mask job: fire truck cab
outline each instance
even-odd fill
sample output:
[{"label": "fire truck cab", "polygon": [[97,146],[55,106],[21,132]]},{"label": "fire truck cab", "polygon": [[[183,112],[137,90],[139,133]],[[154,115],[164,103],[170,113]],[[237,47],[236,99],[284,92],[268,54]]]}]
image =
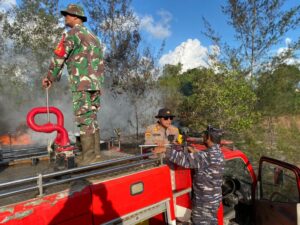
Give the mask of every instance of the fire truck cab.
[{"label": "fire truck cab", "polygon": [[[40,225],[69,225],[128,224],[178,224],[189,221],[191,211],[192,171],[173,165],[165,165],[159,157],[153,157],[152,153],[134,155],[127,155],[82,167],[61,171],[37,175],[7,182],[0,182],[0,224],[11,225],[31,224]],[[258,177],[247,157],[243,152],[223,146],[222,150],[226,160],[223,187],[222,185],[223,197],[218,214],[219,224],[229,224],[300,225],[300,171],[299,167],[280,161],[263,156],[259,162]],[[205,148],[201,145],[194,145],[200,150]],[[21,201],[13,198],[20,196]],[[10,197],[14,203],[9,203]]]},{"label": "fire truck cab", "polygon": [[[300,179],[300,171],[299,167],[277,160],[267,157],[263,157],[260,159],[257,179],[253,170],[249,162],[244,154],[240,152],[238,157],[228,157],[226,162],[223,187],[223,202],[224,212],[223,214],[224,224],[232,224],[229,222],[234,221],[234,224],[248,224],[265,225],[272,224],[277,225],[281,224],[290,225],[296,225],[300,224],[300,187],[299,183]],[[218,224],[223,224],[220,220]],[[233,151],[230,155],[236,151]]]}]

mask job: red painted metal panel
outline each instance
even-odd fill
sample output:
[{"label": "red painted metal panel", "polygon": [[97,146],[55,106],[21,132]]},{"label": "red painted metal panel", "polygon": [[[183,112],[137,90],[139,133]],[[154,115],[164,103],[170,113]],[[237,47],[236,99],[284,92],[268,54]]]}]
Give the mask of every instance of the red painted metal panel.
[{"label": "red painted metal panel", "polygon": [[192,203],[189,192],[188,194],[185,194],[176,198],[176,204],[185,208],[191,209],[192,207]]},{"label": "red painted metal panel", "polygon": [[185,190],[183,189],[191,188],[192,184],[191,174],[191,170],[189,169],[184,168],[176,165],[174,165],[175,177],[175,182],[176,186],[175,190],[178,191]]},{"label": "red painted metal panel", "polygon": [[223,217],[223,212],[224,214],[223,209],[223,205],[221,201],[221,203],[217,213],[218,225],[223,225],[224,224]]},{"label": "red painted metal panel", "polygon": [[[33,199],[28,201],[4,207],[0,211],[0,224],[11,225],[21,225],[25,224],[44,225],[53,225],[57,224],[66,225],[72,224],[73,225],[79,225],[84,224],[87,225],[92,224],[91,199],[91,194],[90,189],[91,188],[87,187],[82,190],[78,190],[78,192],[73,192],[72,189],[55,194],[47,196],[40,198]],[[83,224],[81,221],[85,221]]]},{"label": "red painted metal panel", "polygon": [[[175,182],[176,186],[175,191],[181,191],[192,187],[192,181],[191,174],[191,170],[175,165],[174,172],[175,170]],[[181,206],[185,208],[191,209],[192,208],[192,204],[189,193],[187,193],[176,198],[176,205]]]},{"label": "red painted metal panel", "polygon": [[[140,172],[119,178],[96,184],[92,186],[93,200],[94,224],[99,224],[110,221],[119,217],[151,205],[172,197],[172,193],[170,175],[170,171],[167,165],[161,167],[155,168]],[[142,182],[144,189],[142,193],[135,195],[130,195],[131,185]],[[175,218],[173,214],[171,218]]]}]

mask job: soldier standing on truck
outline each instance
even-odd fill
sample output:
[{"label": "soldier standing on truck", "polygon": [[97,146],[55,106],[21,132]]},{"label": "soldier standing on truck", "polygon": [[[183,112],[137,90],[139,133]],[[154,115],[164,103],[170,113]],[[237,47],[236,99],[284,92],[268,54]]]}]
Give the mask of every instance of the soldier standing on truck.
[{"label": "soldier standing on truck", "polygon": [[161,144],[153,150],[156,153],[165,153],[168,160],[185,168],[190,168],[195,170],[193,177],[193,184],[192,215],[191,219],[193,224],[202,225],[218,225],[217,216],[217,212],[222,200],[222,179],[224,168],[224,157],[219,145],[221,141],[222,131],[209,126],[205,132],[204,130],[203,139],[205,144],[208,148],[202,151],[197,151],[192,147],[188,147],[189,152],[179,151],[175,149],[168,149],[163,145]]},{"label": "soldier standing on truck", "polygon": [[49,88],[54,81],[59,81],[61,77],[64,64],[66,64],[69,75],[69,80],[71,88],[73,101],[73,109],[75,116],[75,120],[80,130],[80,137],[82,149],[82,158],[79,162],[79,165],[84,165],[97,161],[97,158],[100,158],[100,135],[97,117],[97,113],[100,108],[100,92],[103,81],[103,73],[104,69],[103,54],[100,43],[100,39],[82,24],[88,20],[82,7],[75,4],[69,4],[67,9],[60,11],[65,18],[65,25],[71,29],[64,34],[54,53],[47,76],[43,79],[42,84],[44,88]]},{"label": "soldier standing on truck", "polygon": [[178,138],[179,133],[178,128],[172,125],[172,120],[173,120],[175,116],[171,113],[170,109],[166,108],[163,108],[159,110],[157,115],[154,117],[158,119],[158,121],[154,124],[148,126],[145,132],[145,144],[157,144],[163,142],[165,143],[163,144],[173,144]]}]

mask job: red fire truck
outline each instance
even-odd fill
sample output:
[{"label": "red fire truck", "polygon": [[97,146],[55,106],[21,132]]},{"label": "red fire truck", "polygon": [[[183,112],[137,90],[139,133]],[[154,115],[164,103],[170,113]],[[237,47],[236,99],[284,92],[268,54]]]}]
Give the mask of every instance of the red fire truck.
[{"label": "red fire truck", "polygon": [[[31,224],[38,225],[88,225],[111,224],[178,224],[189,221],[191,212],[192,171],[173,165],[166,165],[161,158],[149,153],[131,154],[110,150],[101,152],[109,159],[104,161],[85,166],[58,171],[45,170],[41,172],[39,165],[48,162],[44,161],[38,164],[30,165],[31,176],[24,177],[22,173],[25,168],[24,164],[0,168],[0,185],[0,224],[11,225]],[[300,168],[294,165],[267,157],[262,157],[260,161],[257,176],[247,156],[241,150],[234,150],[224,145],[222,150],[226,160],[223,187],[222,185],[223,199],[218,212],[219,224],[228,224],[287,225],[300,225]],[[206,148],[200,144],[192,144],[200,151]],[[18,179],[8,179],[12,176],[20,174]]]}]

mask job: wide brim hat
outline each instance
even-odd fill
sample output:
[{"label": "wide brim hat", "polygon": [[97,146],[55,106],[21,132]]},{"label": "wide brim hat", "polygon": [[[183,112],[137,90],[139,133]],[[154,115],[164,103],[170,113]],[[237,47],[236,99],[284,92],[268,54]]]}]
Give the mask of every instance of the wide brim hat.
[{"label": "wide brim hat", "polygon": [[172,117],[175,117],[175,115],[173,115],[170,109],[166,108],[163,108],[159,110],[157,116],[156,114],[155,118]]},{"label": "wide brim hat", "polygon": [[60,11],[63,16],[70,15],[71,15],[81,18],[83,22],[86,22],[87,21],[87,17],[85,16],[84,11],[82,7],[76,4],[69,4],[67,8],[63,10]]}]

